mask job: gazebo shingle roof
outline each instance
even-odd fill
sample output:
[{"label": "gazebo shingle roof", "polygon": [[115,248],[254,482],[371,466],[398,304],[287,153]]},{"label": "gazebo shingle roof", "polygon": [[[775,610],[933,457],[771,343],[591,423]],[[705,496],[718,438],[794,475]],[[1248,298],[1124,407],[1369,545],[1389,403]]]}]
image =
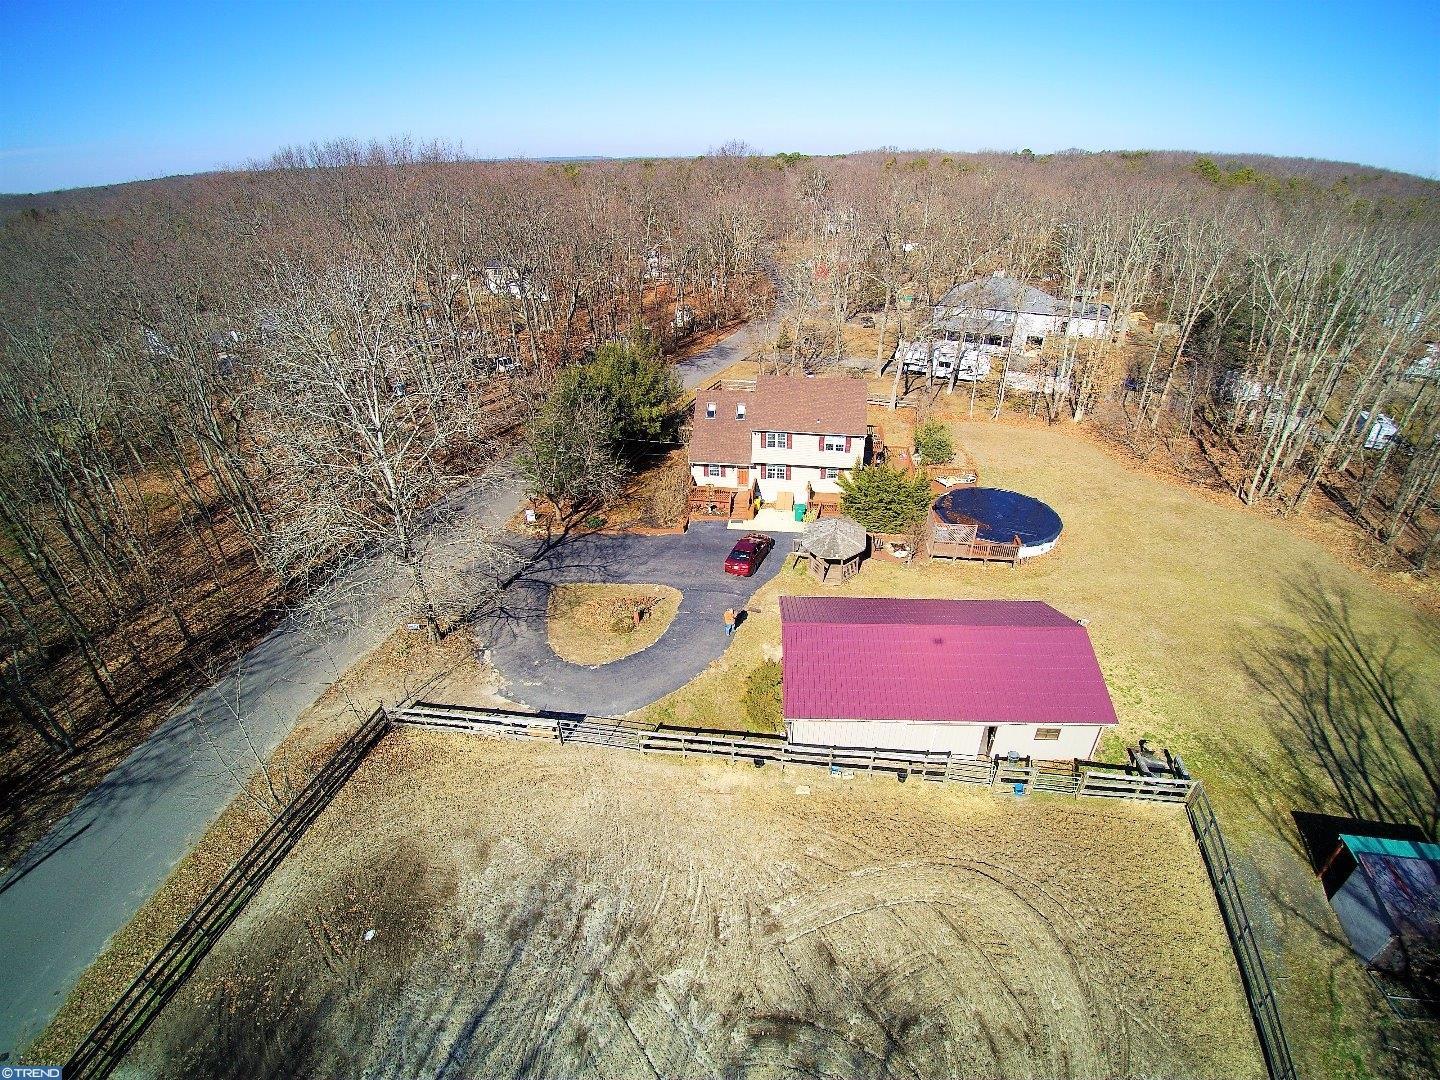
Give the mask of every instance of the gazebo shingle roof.
[{"label": "gazebo shingle roof", "polygon": [[831,562],[845,561],[863,553],[868,543],[867,533],[858,523],[847,517],[821,518],[808,525],[800,539],[801,546],[816,557]]}]

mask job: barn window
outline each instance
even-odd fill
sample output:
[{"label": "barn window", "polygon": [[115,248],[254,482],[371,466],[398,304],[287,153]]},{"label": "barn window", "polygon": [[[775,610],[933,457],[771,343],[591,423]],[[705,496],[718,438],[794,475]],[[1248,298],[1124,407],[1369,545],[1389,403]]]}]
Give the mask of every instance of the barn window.
[{"label": "barn window", "polygon": [[1061,731],[1060,727],[1038,727],[1034,737],[1036,741],[1058,741]]},{"label": "barn window", "polygon": [[716,403],[712,401],[707,403],[706,410],[706,419],[714,419],[716,416]]}]

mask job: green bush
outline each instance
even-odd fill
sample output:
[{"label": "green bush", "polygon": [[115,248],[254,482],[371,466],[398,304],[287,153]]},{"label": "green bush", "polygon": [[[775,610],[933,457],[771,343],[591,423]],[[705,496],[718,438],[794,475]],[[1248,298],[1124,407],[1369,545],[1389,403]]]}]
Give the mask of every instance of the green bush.
[{"label": "green bush", "polygon": [[874,465],[854,470],[849,476],[840,478],[842,511],[871,533],[901,533],[910,531],[924,520],[932,501],[930,481],[924,473],[907,473],[888,465]]},{"label": "green bush", "polygon": [[924,422],[915,433],[915,449],[925,463],[941,464],[951,462],[954,457],[954,445],[948,427],[938,420],[931,419]]},{"label": "green bush", "polygon": [[782,668],[779,662],[772,660],[764,660],[748,675],[743,701],[743,705],[751,729],[760,732],[778,733],[783,731],[782,696]]},{"label": "green bush", "polygon": [[568,509],[605,504],[617,492],[647,444],[671,437],[677,420],[676,403],[682,388],[670,365],[662,360],[652,337],[638,329],[625,338],[603,343],[587,362],[562,369],[552,391],[531,419],[518,462],[531,490]]}]

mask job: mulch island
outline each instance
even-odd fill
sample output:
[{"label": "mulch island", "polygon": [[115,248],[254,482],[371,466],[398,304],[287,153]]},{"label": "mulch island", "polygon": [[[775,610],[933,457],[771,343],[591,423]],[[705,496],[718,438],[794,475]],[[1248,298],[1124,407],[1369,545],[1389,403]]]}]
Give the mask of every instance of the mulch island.
[{"label": "mulch island", "polygon": [[625,584],[561,584],[551,590],[548,611],[548,638],[550,646],[560,658],[569,662],[591,666],[609,663],[640,651],[655,643],[669,626],[678,610],[682,593],[670,586]]}]

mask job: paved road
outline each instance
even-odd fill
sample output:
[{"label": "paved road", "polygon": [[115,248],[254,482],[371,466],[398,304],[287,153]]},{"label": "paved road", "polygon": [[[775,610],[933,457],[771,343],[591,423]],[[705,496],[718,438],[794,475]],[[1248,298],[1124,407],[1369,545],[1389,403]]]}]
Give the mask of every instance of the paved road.
[{"label": "paved road", "polygon": [[[255,766],[233,716],[244,716],[257,752],[268,755],[336,676],[384,639],[395,624],[380,619],[322,641],[287,624],[270,634],[222,681],[179,709],[59,823],[0,882],[0,1062],[9,1061],[44,1028],[78,978],[117,930],[124,926],[233,797],[237,787],[217,765],[222,758],[247,775]],[[521,487],[511,471],[501,470],[466,493],[458,503],[487,523],[498,524],[514,513],[521,500]],[[677,367],[686,385],[692,388],[715,371],[744,357],[765,329],[754,322]],[[392,583],[373,584],[376,606],[381,608]]]},{"label": "paved road", "polygon": [[[778,572],[788,548],[784,537],[752,578],[738,578],[723,573],[722,563],[739,534],[717,523],[694,525],[686,534],[659,537],[589,536],[565,543],[507,591],[502,613],[487,628],[492,661],[504,680],[504,696],[537,708],[612,716],[639,708],[684,685],[724,652],[727,641],[722,620],[725,609],[742,609],[755,590]],[[683,593],[677,616],[661,638],[647,650],[596,668],[577,665],[558,659],[547,642],[545,617],[551,584],[576,581],[667,584]]]}]

